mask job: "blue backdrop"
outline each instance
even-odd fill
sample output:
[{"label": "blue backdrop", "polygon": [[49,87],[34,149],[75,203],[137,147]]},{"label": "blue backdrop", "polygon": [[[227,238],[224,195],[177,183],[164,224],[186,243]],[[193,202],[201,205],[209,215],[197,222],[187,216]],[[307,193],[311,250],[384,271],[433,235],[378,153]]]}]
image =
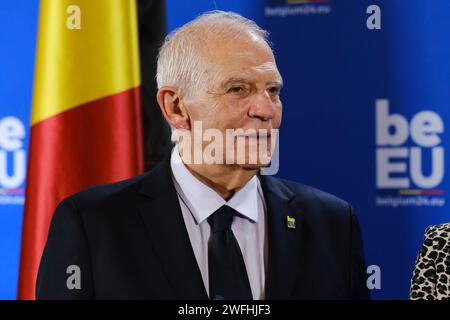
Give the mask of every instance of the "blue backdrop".
[{"label": "blue backdrop", "polygon": [[[14,299],[16,294],[20,248],[22,216],[25,181],[23,177],[26,167],[26,162],[14,160],[21,158],[20,154],[27,151],[28,147],[30,108],[32,92],[34,59],[38,11],[38,3],[34,1],[19,0],[21,1],[0,1],[0,130],[0,299]],[[25,129],[24,135],[21,135],[21,127]]]},{"label": "blue backdrop", "polygon": [[[450,221],[450,212],[446,197],[450,182],[444,171],[450,165],[445,151],[450,147],[447,130],[450,118],[450,2],[446,0],[420,1],[389,0],[307,1],[254,0],[199,0],[193,1],[167,0],[168,29],[172,30],[205,11],[215,9],[235,11],[253,19],[270,33],[278,63],[285,85],[282,91],[283,119],[281,131],[279,176],[312,185],[337,195],[351,202],[357,210],[363,233],[367,264],[380,266],[381,287],[371,292],[376,299],[407,298],[412,269],[427,225]],[[15,298],[17,282],[24,182],[21,176],[26,168],[19,155],[27,150],[38,6],[36,1],[16,0],[0,2],[0,69],[0,283],[0,298]],[[368,11],[370,4],[379,6]],[[22,136],[21,125],[26,129]]]}]

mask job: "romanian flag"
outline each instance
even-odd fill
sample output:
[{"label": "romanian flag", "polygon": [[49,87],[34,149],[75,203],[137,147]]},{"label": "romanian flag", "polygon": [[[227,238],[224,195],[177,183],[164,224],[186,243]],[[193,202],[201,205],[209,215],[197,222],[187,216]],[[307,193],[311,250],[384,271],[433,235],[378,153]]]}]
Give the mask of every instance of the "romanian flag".
[{"label": "romanian flag", "polygon": [[18,299],[34,299],[37,272],[54,209],[62,199],[82,189],[96,184],[112,182],[128,178],[143,172],[143,151],[140,109],[140,84],[137,10],[135,0],[41,0],[40,7],[31,126],[31,130],[22,241],[18,295]]}]

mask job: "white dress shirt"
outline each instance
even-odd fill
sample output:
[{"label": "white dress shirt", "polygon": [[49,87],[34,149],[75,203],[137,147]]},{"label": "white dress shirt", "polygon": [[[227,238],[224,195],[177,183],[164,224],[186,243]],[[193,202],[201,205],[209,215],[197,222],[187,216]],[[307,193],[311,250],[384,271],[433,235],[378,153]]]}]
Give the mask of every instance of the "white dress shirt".
[{"label": "white dress shirt", "polygon": [[241,250],[249,279],[252,295],[254,300],[265,299],[265,275],[267,268],[267,253],[266,206],[259,180],[256,175],[227,201],[212,189],[196,178],[184,165],[178,152],[178,147],[174,146],[171,156],[171,166],[174,183],[178,196],[184,221],[187,229],[192,247],[200,270],[205,288],[209,295],[208,258],[208,244],[211,234],[210,225],[206,219],[223,205],[227,204],[245,217],[235,216],[232,225],[232,230],[237,240]]}]

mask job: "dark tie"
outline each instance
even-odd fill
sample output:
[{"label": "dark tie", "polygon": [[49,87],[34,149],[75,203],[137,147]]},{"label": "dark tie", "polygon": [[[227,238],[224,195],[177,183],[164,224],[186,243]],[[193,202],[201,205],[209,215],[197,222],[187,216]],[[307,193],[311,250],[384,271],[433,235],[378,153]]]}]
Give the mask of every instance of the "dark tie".
[{"label": "dark tie", "polygon": [[212,236],[208,251],[209,279],[209,290],[211,299],[221,299],[252,300],[252,295],[251,290],[245,265],[239,245],[231,229],[232,222],[234,216],[239,215],[239,213],[229,206],[223,205],[207,219],[211,227]]}]

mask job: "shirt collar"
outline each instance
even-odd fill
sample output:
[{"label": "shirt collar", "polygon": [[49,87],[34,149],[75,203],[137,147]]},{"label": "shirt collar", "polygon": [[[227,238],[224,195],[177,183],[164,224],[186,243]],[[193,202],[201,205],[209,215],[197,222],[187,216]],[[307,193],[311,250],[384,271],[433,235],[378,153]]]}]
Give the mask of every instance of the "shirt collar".
[{"label": "shirt collar", "polygon": [[175,182],[181,188],[183,200],[188,201],[195,220],[199,224],[206,219],[218,209],[225,204],[231,207],[252,221],[257,223],[258,215],[258,180],[256,175],[249,180],[239,191],[234,194],[232,198],[226,201],[217,193],[211,188],[199,180],[187,169],[180,156],[178,150],[177,144],[172,151],[170,164]]}]

